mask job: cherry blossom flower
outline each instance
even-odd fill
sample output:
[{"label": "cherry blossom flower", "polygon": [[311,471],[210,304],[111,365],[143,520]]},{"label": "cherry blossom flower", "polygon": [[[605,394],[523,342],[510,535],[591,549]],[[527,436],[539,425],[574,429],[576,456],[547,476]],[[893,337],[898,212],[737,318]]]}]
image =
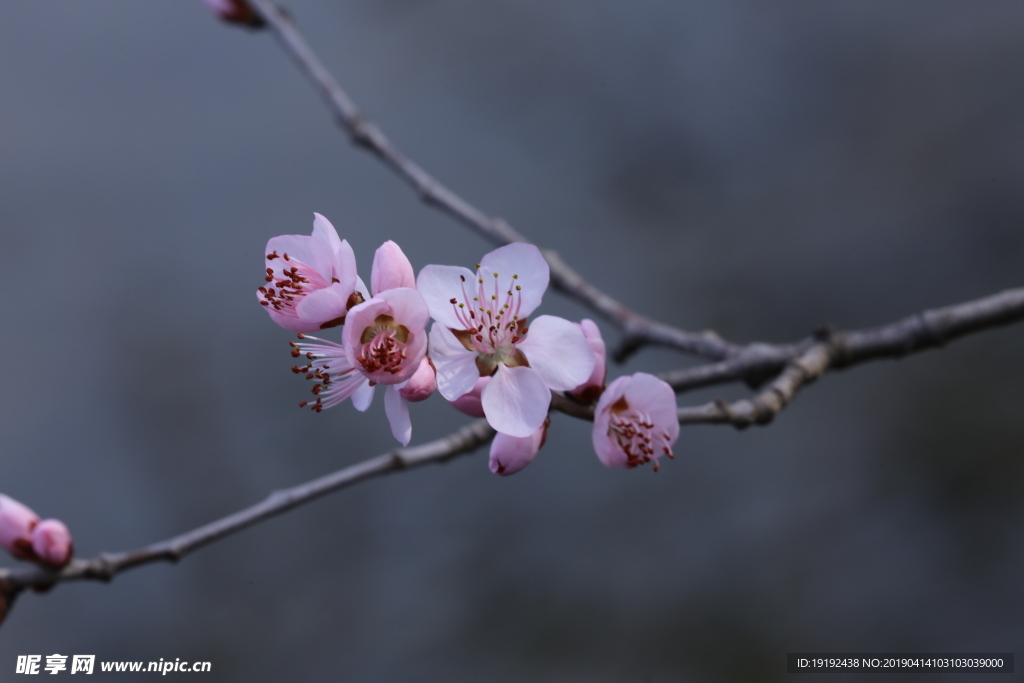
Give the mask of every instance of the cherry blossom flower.
[{"label": "cherry blossom flower", "polygon": [[394,437],[405,446],[411,440],[411,423],[406,400],[424,400],[434,391],[433,369],[428,360],[424,369],[427,344],[426,326],[429,321],[429,308],[417,290],[402,285],[414,283],[411,265],[394,242],[387,242],[377,251],[371,277],[373,297],[348,310],[341,343],[301,334],[299,343],[292,342],[294,357],[305,356],[310,362],[304,366],[294,366],[292,370],[318,382],[312,390],[317,397],[314,403],[301,402],[318,412],[350,398],[357,410],[364,411],[370,406],[376,384],[386,385],[385,408]]},{"label": "cherry blossom flower", "polygon": [[431,358],[437,371],[438,390],[450,402],[469,392],[480,377],[493,377],[481,393],[481,403],[488,421],[497,431],[515,437],[529,437],[541,427],[549,410],[551,390],[564,391],[577,387],[591,375],[595,363],[594,354],[581,329],[572,322],[553,316],[541,316],[528,324],[527,317],[539,306],[549,281],[549,267],[536,246],[517,242],[490,252],[481,260],[476,273],[458,266],[427,265],[416,282],[436,323],[430,333]]},{"label": "cherry blossom flower", "polygon": [[489,457],[489,467],[491,472],[503,476],[508,476],[524,469],[536,456],[539,450],[546,441],[549,418],[537,431],[526,437],[515,437],[499,432],[492,441]]},{"label": "cherry blossom flower", "polygon": [[631,468],[651,462],[656,472],[658,468],[658,459],[663,456],[674,457],[671,448],[679,434],[675,394],[667,383],[647,373],[636,373],[631,376],[620,377],[610,384],[602,395],[596,407],[592,438],[594,447],[601,462],[609,468]]},{"label": "cherry blossom flower", "polygon": [[269,239],[266,248],[266,285],[259,287],[257,297],[275,323],[289,330],[297,332],[314,332],[342,324],[349,308],[362,302],[365,297],[357,291],[357,278],[354,252],[346,240],[341,240],[332,224],[322,215],[316,213],[312,235],[283,235]]},{"label": "cherry blossom flower", "polygon": [[579,325],[593,351],[595,359],[595,365],[590,377],[585,382],[568,392],[584,403],[591,403],[597,399],[604,390],[606,375],[606,347],[599,329],[594,321],[584,318]]}]

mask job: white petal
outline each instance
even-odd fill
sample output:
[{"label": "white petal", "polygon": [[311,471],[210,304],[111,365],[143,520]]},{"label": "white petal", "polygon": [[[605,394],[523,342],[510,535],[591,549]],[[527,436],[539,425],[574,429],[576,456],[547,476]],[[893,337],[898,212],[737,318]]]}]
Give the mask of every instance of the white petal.
[{"label": "white petal", "polygon": [[351,400],[354,407],[360,412],[364,412],[370,407],[374,394],[375,387],[370,385],[369,381],[365,381],[362,385],[352,393]]},{"label": "white petal", "polygon": [[[432,318],[446,327],[454,329],[468,329],[456,314],[451,299],[455,299],[470,306],[476,289],[476,276],[466,268],[455,266],[427,265],[421,271],[417,280],[417,288],[427,303]],[[470,301],[466,303],[463,291],[469,294]]]},{"label": "white petal", "polygon": [[511,368],[500,365],[495,375],[483,390],[481,397],[483,409],[490,425],[499,432],[518,437],[527,437],[534,433],[544,422],[550,405],[551,395],[547,385],[537,372],[526,366]]},{"label": "white petal", "polygon": [[[528,316],[541,304],[543,295],[549,285],[550,269],[540,251],[535,245],[523,243],[513,243],[490,252],[481,259],[481,275],[486,274],[485,281],[490,282],[493,273],[499,273],[498,281],[501,288],[507,288],[510,283],[522,287],[518,292],[522,302],[519,314],[521,318]],[[519,276],[513,281],[513,275]]]},{"label": "white petal", "polygon": [[386,387],[384,400],[385,410],[391,426],[392,434],[403,446],[407,446],[411,438],[412,428],[407,403],[401,396],[397,384]]},{"label": "white petal", "polygon": [[535,369],[551,389],[562,391],[571,390],[583,383],[590,377],[596,362],[593,350],[579,326],[565,319],[553,316],[541,316],[529,323],[527,337],[516,346],[525,354],[530,366]]},{"label": "white petal", "polygon": [[479,371],[476,365],[477,354],[466,349],[444,325],[436,323],[432,326],[429,338],[429,354],[435,368],[438,391],[448,400],[452,401],[471,391],[479,377]]}]

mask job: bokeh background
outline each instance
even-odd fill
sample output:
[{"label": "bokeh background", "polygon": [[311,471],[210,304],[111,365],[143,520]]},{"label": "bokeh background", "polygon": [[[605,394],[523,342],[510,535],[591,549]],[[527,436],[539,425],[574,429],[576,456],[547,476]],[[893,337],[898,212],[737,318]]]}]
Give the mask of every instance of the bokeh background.
[{"label": "bokeh background", "polygon": [[[134,569],[107,585],[85,581],[22,597],[0,632],[0,678],[12,678],[17,654],[95,654],[99,660],[209,660],[216,681],[782,681],[791,651],[1012,652],[1024,639],[1024,366],[1024,325],[976,335],[942,350],[829,375],[806,392],[769,428],[688,427],[663,471],[606,471],[591,452],[588,425],[555,415],[548,444],[528,470],[505,480],[487,472],[486,452],[357,486],[202,550],[177,564]],[[503,217],[629,306],[685,328],[713,328],[735,341],[794,341],[824,323],[855,329],[1021,285],[1024,247],[1024,4],[1001,1],[804,3],[568,0],[288,0],[289,7],[322,57],[364,109],[410,155],[484,210]],[[366,415],[346,405],[318,415],[295,408],[309,387],[289,372],[288,333],[272,324],[255,300],[266,239],[280,233],[309,233],[313,210],[326,214],[353,245],[365,277],[377,245],[394,238],[418,268],[429,263],[473,264],[491,245],[428,208],[372,158],[352,147],[308,84],[270,36],[221,26],[200,2],[7,2],[0,21],[0,221],[4,259],[0,370],[1,491],[70,524],[80,555],[130,549],[188,530],[289,486],[393,448],[380,397]],[[414,443],[442,436],[466,421],[436,397],[413,408]],[[611,374],[668,370],[694,361],[666,351],[646,350]],[[579,319],[589,313],[550,291],[543,311]],[[745,395],[742,386],[681,395],[681,405]]]}]

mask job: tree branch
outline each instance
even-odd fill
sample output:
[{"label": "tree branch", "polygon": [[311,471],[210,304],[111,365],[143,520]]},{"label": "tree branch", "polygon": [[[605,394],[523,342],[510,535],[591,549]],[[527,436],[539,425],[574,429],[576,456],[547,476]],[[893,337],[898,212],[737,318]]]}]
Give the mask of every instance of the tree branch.
[{"label": "tree branch", "polygon": [[121,572],[134,567],[159,561],[175,562],[195,550],[262,521],[308,503],[322,496],[371,478],[432,463],[441,463],[474,450],[494,437],[494,430],[482,419],[473,422],[446,437],[414,447],[399,449],[358,463],[300,485],[274,492],[261,502],[188,532],[139,549],[116,553],[103,553],[91,559],[76,559],[60,570],[50,570],[39,568],[0,569],[0,622],[6,605],[10,604],[20,591],[28,587],[47,587],[59,582],[86,579],[108,581]]},{"label": "tree branch", "polygon": [[[270,0],[251,0],[285,49],[321,94],[342,128],[346,130],[354,144],[372,153],[409,185],[425,203],[455,218],[488,240],[498,245],[529,241],[503,219],[489,216],[447,187],[399,150],[378,127],[368,120],[315,54],[289,15]],[[543,250],[551,270],[551,283],[559,290],[609,320],[623,332],[622,344],[612,356],[620,362],[644,345],[659,345],[718,360],[731,356],[739,348],[722,339],[715,332],[689,332],[652,320],[633,311],[588,283],[551,250]]]},{"label": "tree branch", "polygon": [[[796,344],[775,346],[757,343],[742,348],[737,355],[726,361],[664,373],[660,376],[679,393],[698,387],[743,380],[761,386],[767,377],[775,377],[768,387],[754,397],[730,404],[719,400],[699,406],[680,408],[678,412],[680,424],[728,423],[742,429],[753,424],[766,424],[791,401],[799,390],[829,370],[842,369],[867,361],[899,357],[943,345],[968,334],[1024,320],[1024,288],[1017,288],[968,302],[922,312],[884,326],[858,331],[840,332],[828,330]],[[585,406],[564,395],[554,394],[552,409],[582,419],[593,421],[593,406]]]}]

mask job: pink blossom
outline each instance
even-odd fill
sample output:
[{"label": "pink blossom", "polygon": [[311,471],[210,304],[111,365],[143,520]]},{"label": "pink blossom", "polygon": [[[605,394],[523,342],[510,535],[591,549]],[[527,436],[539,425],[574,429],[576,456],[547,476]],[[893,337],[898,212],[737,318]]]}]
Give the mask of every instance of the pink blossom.
[{"label": "pink blossom", "polygon": [[437,372],[438,390],[451,402],[471,391],[480,377],[493,377],[481,393],[481,403],[488,421],[497,431],[515,437],[529,437],[539,429],[548,414],[551,390],[564,391],[577,387],[591,375],[595,363],[594,354],[580,327],[555,316],[540,316],[529,325],[526,318],[539,306],[549,281],[549,267],[536,246],[514,242],[484,255],[475,273],[463,267],[428,265],[421,271],[417,283],[435,321],[430,334],[431,357]]},{"label": "pink blossom", "polygon": [[497,433],[491,444],[489,459],[489,467],[492,473],[504,476],[513,474],[525,468],[536,456],[539,450],[545,444],[549,419],[534,433],[526,437],[516,437],[501,433]]},{"label": "pink blossom", "polygon": [[73,553],[73,546],[70,533],[65,524],[59,520],[53,519],[47,519],[38,523],[32,531],[32,547],[40,563],[55,568],[65,566],[70,560]]},{"label": "pink blossom", "polygon": [[606,375],[606,347],[599,329],[594,321],[584,318],[579,325],[593,351],[595,359],[595,365],[590,377],[580,385],[568,392],[584,403],[591,403],[597,399],[604,390]]},{"label": "pink blossom", "polygon": [[647,373],[636,373],[631,376],[620,377],[609,385],[596,406],[592,437],[595,450],[602,463],[609,468],[632,468],[652,461],[655,472],[658,468],[658,459],[663,455],[674,457],[671,448],[679,434],[675,394],[667,383]]},{"label": "pink blossom", "polygon": [[37,514],[25,505],[5,495],[0,494],[0,543],[10,554],[19,559],[34,559],[34,553],[32,549],[32,531],[40,521]]},{"label": "pink blossom", "polygon": [[351,247],[346,240],[341,240],[332,224],[322,215],[316,213],[312,235],[283,235],[269,239],[266,249],[266,285],[258,288],[257,297],[275,323],[295,332],[314,332],[342,324],[349,308],[361,302],[364,297],[358,293],[355,256]]},{"label": "pink blossom", "polygon": [[[341,344],[300,333],[301,342],[293,344],[293,357],[303,355],[312,362],[291,369],[318,381],[312,391],[317,397],[311,408],[318,412],[350,398],[358,411],[365,411],[372,401],[375,384],[386,385],[384,401],[393,436],[405,446],[411,440],[411,421],[403,390],[415,400],[424,400],[431,392],[433,367],[422,368],[427,348],[426,325],[429,321],[429,310],[422,296],[414,289],[403,287],[390,288],[390,285],[412,282],[412,267],[397,245],[388,241],[378,250],[371,275],[374,296],[348,310]],[[357,282],[357,291],[364,286]]]}]

